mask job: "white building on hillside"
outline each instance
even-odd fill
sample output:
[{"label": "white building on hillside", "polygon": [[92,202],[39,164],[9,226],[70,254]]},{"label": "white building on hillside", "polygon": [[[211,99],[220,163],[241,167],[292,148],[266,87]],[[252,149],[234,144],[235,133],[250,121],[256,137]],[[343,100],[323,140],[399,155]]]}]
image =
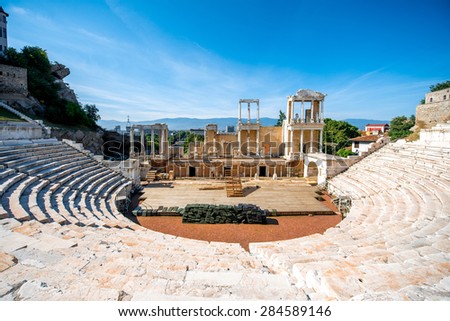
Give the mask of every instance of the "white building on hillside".
[{"label": "white building on hillside", "polygon": [[382,138],[381,137],[377,135],[371,135],[367,136],[363,136],[351,139],[349,140],[352,141],[352,153],[357,153],[360,157],[363,153],[367,153],[374,143],[375,143]]}]

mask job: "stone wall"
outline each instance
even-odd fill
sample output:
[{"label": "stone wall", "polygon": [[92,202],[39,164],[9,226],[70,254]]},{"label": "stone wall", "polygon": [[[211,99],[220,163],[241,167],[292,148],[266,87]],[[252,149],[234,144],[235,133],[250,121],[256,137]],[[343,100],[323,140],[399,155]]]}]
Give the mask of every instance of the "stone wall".
[{"label": "stone wall", "polygon": [[434,103],[428,103],[421,105],[416,106],[416,125],[420,128],[425,128],[430,129],[438,123],[444,123],[450,120],[450,100],[443,101]]},{"label": "stone wall", "polygon": [[43,138],[42,128],[36,124],[32,124],[25,122],[0,122],[0,140],[12,140],[35,139],[39,139]]},{"label": "stone wall", "polygon": [[445,123],[450,120],[450,87],[445,89],[425,94],[425,104],[418,105],[416,108],[416,126],[421,129],[430,129],[438,123]]},{"label": "stone wall", "polygon": [[438,90],[440,91],[431,92],[426,94],[425,102],[426,104],[430,103],[434,103],[450,100],[450,88],[446,88],[448,89]]},{"label": "stone wall", "polygon": [[7,65],[0,64],[0,93],[15,93],[26,94],[28,93],[27,82],[27,70],[23,68],[15,67]]},{"label": "stone wall", "polygon": [[59,140],[66,139],[74,141],[74,142],[83,144],[84,148],[97,155],[103,155],[103,131],[100,130],[96,131],[92,131],[72,130],[68,129],[52,128],[51,135]]}]

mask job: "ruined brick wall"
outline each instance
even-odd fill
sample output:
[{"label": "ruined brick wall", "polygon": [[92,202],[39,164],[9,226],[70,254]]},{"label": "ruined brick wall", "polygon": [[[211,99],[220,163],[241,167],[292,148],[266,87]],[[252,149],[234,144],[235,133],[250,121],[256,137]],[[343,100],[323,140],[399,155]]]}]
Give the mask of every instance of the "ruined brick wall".
[{"label": "ruined brick wall", "polygon": [[450,100],[450,88],[446,88],[448,89],[438,90],[440,91],[431,92],[426,94],[425,103],[435,103],[439,102],[446,101]]},{"label": "ruined brick wall", "polygon": [[450,88],[434,92],[427,93],[425,99],[425,104],[418,105],[416,108],[416,125],[420,128],[430,128],[434,126],[438,123],[443,123],[450,120]]},{"label": "ruined brick wall", "polygon": [[0,64],[0,93],[13,93],[26,94],[28,93],[27,82],[27,70],[23,68],[15,67],[7,65]]}]

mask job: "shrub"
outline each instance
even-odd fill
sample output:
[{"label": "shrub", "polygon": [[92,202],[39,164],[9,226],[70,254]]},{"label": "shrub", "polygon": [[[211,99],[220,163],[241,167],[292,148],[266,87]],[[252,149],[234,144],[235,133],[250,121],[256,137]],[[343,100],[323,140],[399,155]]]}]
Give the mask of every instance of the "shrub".
[{"label": "shrub", "polygon": [[341,157],[346,158],[351,155],[354,155],[354,153],[350,150],[343,148],[344,149],[339,149],[336,154],[336,155]]}]

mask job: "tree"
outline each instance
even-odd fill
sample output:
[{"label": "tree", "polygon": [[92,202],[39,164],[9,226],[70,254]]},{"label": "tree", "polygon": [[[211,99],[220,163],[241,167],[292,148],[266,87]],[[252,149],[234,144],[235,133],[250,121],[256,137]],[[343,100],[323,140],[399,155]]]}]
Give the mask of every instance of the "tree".
[{"label": "tree", "polygon": [[198,135],[193,133],[189,133],[187,137],[183,143],[184,152],[186,153],[189,149],[189,147],[191,143],[195,143],[195,141],[199,142],[203,142],[204,141],[204,137],[202,135]]},{"label": "tree", "polygon": [[99,116],[99,111],[95,104],[86,104],[83,108],[84,111],[87,117],[88,126],[95,129],[97,121],[101,119],[100,114]]},{"label": "tree", "polygon": [[328,118],[325,119],[324,134],[324,151],[328,154],[334,154],[334,152],[344,148],[351,145],[349,138],[354,138],[360,136],[358,128],[345,121],[339,121]]},{"label": "tree", "polygon": [[408,118],[405,116],[399,116],[392,119],[390,123],[390,129],[388,134],[392,140],[403,138],[410,135],[411,133],[410,129],[415,125],[415,117],[416,116],[412,115]]},{"label": "tree", "polygon": [[281,127],[283,123],[283,122],[286,118],[285,112],[284,114],[280,109],[279,114],[279,119],[278,119],[276,124],[274,125],[277,127]]},{"label": "tree", "polygon": [[[5,54],[0,60],[0,62],[10,65],[27,69],[28,86],[28,90],[32,96],[36,98],[39,102],[54,109],[55,115],[59,113],[59,110],[65,108],[65,103],[60,98],[58,94],[58,86],[55,82],[55,78],[51,73],[51,64],[48,58],[46,51],[39,47],[26,46],[19,52],[13,48],[8,48],[5,53]],[[54,113],[50,110],[50,114]]]},{"label": "tree", "polygon": [[430,91],[432,92],[441,90],[445,89],[450,88],[450,80],[448,81],[447,81],[433,85],[430,86]]},{"label": "tree", "polygon": [[51,71],[52,65],[45,50],[39,47],[25,46],[20,52],[13,48],[7,48],[4,55],[0,55],[0,63],[6,64],[27,69],[28,87],[30,94],[46,107],[45,112],[45,117],[51,122],[58,124],[74,125],[75,126],[80,125],[92,128],[97,128],[96,121],[100,119],[96,105],[86,105],[83,107],[77,103],[71,102],[61,98],[58,93],[59,85],[55,82],[56,78]]}]

